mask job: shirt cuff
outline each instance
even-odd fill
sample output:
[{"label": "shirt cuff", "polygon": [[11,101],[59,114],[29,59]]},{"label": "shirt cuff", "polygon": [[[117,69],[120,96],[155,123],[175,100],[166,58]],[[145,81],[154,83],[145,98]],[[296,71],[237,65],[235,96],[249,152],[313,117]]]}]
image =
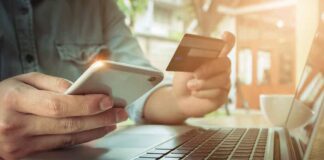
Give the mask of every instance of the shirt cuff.
[{"label": "shirt cuff", "polygon": [[162,81],[162,82],[157,85],[152,89],[146,93],[144,95],[134,102],[126,107],[127,113],[128,111],[129,118],[136,122],[137,123],[145,123],[143,111],[144,111],[144,106],[149,96],[154,92],[160,88],[167,86],[172,86],[172,77],[170,76],[165,76],[165,77]]}]

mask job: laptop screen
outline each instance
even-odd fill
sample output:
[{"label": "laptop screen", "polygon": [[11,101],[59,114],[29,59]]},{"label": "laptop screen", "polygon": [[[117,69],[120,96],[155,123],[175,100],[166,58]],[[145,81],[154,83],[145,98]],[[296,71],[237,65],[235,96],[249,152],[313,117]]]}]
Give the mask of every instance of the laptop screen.
[{"label": "laptop screen", "polygon": [[324,26],[320,26],[317,31],[309,54],[307,62],[300,80],[292,106],[286,124],[290,134],[293,138],[293,143],[298,144],[301,153],[305,153],[306,150],[309,145],[310,139],[313,133],[315,125],[318,119],[319,115],[320,108],[324,106],[324,47]]}]

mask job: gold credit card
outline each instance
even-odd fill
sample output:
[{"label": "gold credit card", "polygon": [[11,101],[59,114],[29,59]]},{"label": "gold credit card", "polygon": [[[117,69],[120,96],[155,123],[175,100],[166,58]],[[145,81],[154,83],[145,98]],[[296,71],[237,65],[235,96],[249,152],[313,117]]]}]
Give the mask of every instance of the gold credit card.
[{"label": "gold credit card", "polygon": [[170,71],[193,72],[196,69],[202,64],[211,60],[218,57],[225,44],[224,40],[201,36],[189,34],[185,34],[180,43],[177,49],[166,70]]}]

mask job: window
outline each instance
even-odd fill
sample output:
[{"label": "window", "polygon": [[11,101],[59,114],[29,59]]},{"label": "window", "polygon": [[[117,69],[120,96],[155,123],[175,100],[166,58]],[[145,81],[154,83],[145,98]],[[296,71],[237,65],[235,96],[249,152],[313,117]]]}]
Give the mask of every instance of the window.
[{"label": "window", "polygon": [[263,85],[270,84],[271,78],[270,70],[271,68],[271,53],[267,51],[265,51],[260,50],[257,54],[257,63],[258,67],[257,68],[257,84],[259,85]]},{"label": "window", "polygon": [[238,55],[239,60],[238,71],[238,75],[240,83],[248,85],[252,83],[252,74],[253,70],[252,63],[252,53],[250,49],[243,49],[239,51],[239,57]]}]

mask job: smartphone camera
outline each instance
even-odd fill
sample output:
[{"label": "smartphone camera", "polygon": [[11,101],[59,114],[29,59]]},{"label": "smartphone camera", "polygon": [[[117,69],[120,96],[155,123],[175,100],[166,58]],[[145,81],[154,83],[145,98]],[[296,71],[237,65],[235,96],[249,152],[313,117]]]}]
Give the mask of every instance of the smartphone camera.
[{"label": "smartphone camera", "polygon": [[155,77],[151,77],[147,80],[150,82],[153,82],[157,80],[157,78]]}]

